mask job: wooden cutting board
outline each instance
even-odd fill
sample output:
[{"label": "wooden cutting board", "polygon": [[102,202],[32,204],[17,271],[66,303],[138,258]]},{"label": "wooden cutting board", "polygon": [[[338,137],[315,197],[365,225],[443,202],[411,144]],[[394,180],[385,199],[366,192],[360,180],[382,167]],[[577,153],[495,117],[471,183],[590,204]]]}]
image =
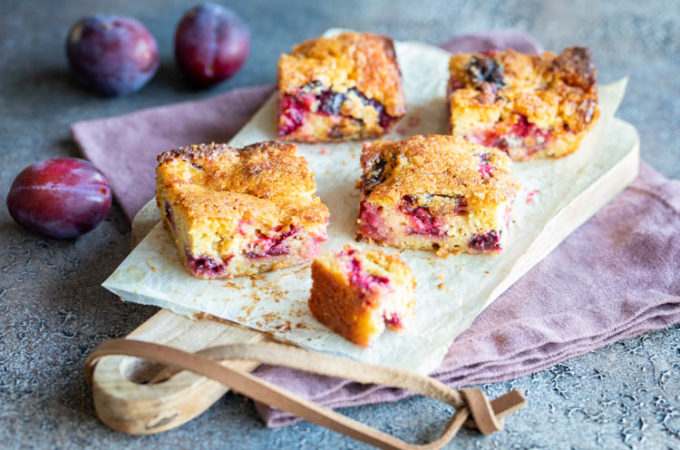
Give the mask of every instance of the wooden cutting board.
[{"label": "wooden cutting board", "polygon": [[[161,370],[159,366],[132,357],[110,356],[99,361],[93,375],[93,394],[96,411],[100,419],[113,429],[130,434],[151,434],[175,428],[202,413],[228,391],[218,383],[187,372],[180,373],[168,380],[154,384],[147,383]],[[632,182],[639,170],[639,135],[631,124],[615,119],[611,126],[620,127],[620,131],[631,135],[629,151],[610,169],[555,215],[537,238],[529,261],[521,270],[521,276],[542,259],[573,231],[587,220]],[[196,351],[204,348],[231,343],[251,343],[271,339],[264,334],[226,321],[206,318],[188,318],[163,309],[133,331],[128,337],[168,345],[189,351]],[[140,241],[160,219],[154,202],[150,202],[135,218],[132,229],[133,246]],[[250,361],[232,361],[224,364],[247,371],[254,370],[258,364]]]}]

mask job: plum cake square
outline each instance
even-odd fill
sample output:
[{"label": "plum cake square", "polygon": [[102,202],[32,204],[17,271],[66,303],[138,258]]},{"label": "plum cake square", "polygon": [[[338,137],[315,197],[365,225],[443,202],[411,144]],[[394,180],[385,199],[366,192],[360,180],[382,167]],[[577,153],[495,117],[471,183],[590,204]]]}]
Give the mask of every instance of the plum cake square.
[{"label": "plum cake square", "polygon": [[585,134],[592,128],[599,115],[596,81],[596,69],[591,52],[584,47],[567,47],[559,56],[547,51],[540,56],[523,54],[511,50],[503,51],[492,51],[476,54],[455,54],[450,58],[448,94],[450,110],[450,132],[482,145],[497,148],[509,154],[515,160],[523,160],[545,157],[562,157],[576,151]]},{"label": "plum cake square", "polygon": [[294,47],[291,53],[282,55],[278,63],[279,104],[278,109],[278,135],[279,139],[307,142],[339,141],[377,137],[386,133],[394,122],[406,113],[400,72],[392,40],[388,37],[365,33],[344,32],[333,37],[312,39]]},{"label": "plum cake square", "polygon": [[364,144],[361,159],[363,173],[360,183],[361,195],[359,215],[359,235],[382,244],[404,249],[435,249],[440,256],[459,252],[476,253],[501,251],[506,236],[511,207],[519,186],[511,172],[512,162],[504,152],[467,141],[457,136],[432,135],[424,136],[419,135],[398,142],[380,141]]},{"label": "plum cake square", "polygon": [[386,326],[395,331],[401,330],[411,317],[415,306],[415,292],[416,281],[410,269],[397,254],[389,255],[375,249],[364,251],[347,243],[341,251],[335,254],[325,254],[315,259],[312,264],[312,275],[313,283],[309,305],[311,311],[318,320],[351,342],[366,347],[383,332]]},{"label": "plum cake square", "polygon": [[296,154],[296,145],[274,142],[262,142],[239,149],[224,144],[196,145],[172,150],[158,155],[156,200],[165,225],[176,245],[181,262],[193,276],[208,279],[248,275],[303,263],[318,255],[320,242],[327,240],[328,209],[315,194],[316,185],[305,159]]}]

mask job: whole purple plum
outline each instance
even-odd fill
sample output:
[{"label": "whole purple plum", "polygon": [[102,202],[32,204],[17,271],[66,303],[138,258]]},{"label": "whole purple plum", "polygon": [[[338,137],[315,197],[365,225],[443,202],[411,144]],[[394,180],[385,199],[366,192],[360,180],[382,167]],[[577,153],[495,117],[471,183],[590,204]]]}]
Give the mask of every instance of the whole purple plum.
[{"label": "whole purple plum", "polygon": [[88,161],[74,158],[56,158],[43,161],[26,168],[17,176],[12,185],[7,198],[7,206],[11,216],[20,224],[32,231],[55,238],[73,238],[92,230],[105,218],[110,208],[112,200],[111,190],[107,178]]},{"label": "whole purple plum", "polygon": [[176,61],[182,72],[193,82],[202,85],[209,85],[218,83],[234,75],[243,65],[248,57],[250,49],[250,34],[247,27],[240,17],[230,10],[222,6],[210,3],[203,3],[189,10],[183,17],[177,27],[175,35],[175,53]]},{"label": "whole purple plum", "polygon": [[151,79],[157,70],[159,63],[158,49],[155,39],[144,26],[134,18],[115,16],[94,15],[80,20],[70,29],[67,39],[66,50],[70,66],[83,84],[101,94],[111,96],[127,94],[138,90]]}]

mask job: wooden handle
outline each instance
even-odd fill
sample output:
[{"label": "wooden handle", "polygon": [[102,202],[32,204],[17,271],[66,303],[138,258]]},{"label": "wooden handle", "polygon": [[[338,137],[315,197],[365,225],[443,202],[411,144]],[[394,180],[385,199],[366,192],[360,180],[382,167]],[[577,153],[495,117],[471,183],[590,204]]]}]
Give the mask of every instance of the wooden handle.
[{"label": "wooden handle", "polygon": [[[187,370],[214,380],[250,398],[283,410],[317,424],[378,447],[396,449],[414,449],[439,448],[451,440],[471,414],[473,421],[468,423],[475,426],[485,434],[502,429],[504,416],[524,406],[525,400],[521,391],[513,391],[491,402],[486,397],[480,389],[466,389],[460,393],[436,380],[405,371],[335,358],[280,344],[239,344],[214,347],[195,353],[186,352],[172,347],[148,342],[125,339],[114,339],[101,344],[88,356],[84,367],[86,379],[91,383],[94,369],[100,358],[112,355],[134,356],[165,365],[173,369],[165,374],[170,377],[181,370]],[[243,371],[220,365],[218,359],[233,359],[257,361],[261,363],[275,364],[321,374],[348,378],[364,383],[375,383],[407,389],[436,399],[457,408],[455,413],[438,439],[425,445],[413,445],[353,420]]]},{"label": "wooden handle", "polygon": [[[153,434],[173,429],[201,414],[224,395],[229,389],[218,382],[192,372],[184,371],[163,383],[151,384],[151,380],[164,366],[130,356],[112,355],[100,359],[93,374],[92,394],[94,406],[98,417],[104,423],[115,430],[129,434]],[[164,309],[150,318],[126,337],[131,339],[156,342],[194,353],[202,348],[233,343],[246,343],[266,341],[270,338],[262,333],[241,326],[208,319],[193,320]],[[238,360],[222,363],[231,367],[250,372],[258,366],[257,362]]]}]

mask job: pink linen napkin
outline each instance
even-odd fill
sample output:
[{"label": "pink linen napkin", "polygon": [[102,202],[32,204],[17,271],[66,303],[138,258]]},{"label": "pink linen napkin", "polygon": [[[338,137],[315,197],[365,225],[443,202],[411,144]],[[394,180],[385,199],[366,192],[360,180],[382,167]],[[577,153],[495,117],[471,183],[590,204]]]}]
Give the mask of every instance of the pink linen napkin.
[{"label": "pink linen napkin", "polygon": [[265,101],[274,89],[271,85],[233,90],[206,100],[180,103],[148,109],[116,117],[79,122],[71,126],[71,134],[85,156],[107,176],[115,197],[131,222],[136,214],[155,194],[155,171],[157,164],[156,157],[159,153],[174,148],[198,143],[227,142],[236,134]]},{"label": "pink linen napkin", "polygon": [[[670,181],[643,163],[640,175],[630,187],[574,233],[479,316],[470,329],[455,340],[441,366],[432,375],[454,387],[504,380],[537,371],[607,344],[651,330],[664,328],[680,321],[680,245],[676,232],[680,227],[680,181]],[[178,146],[209,141],[228,141],[259,107],[274,88],[268,86],[235,90],[207,100],[160,107],[112,118],[75,123],[72,127],[73,136],[85,155],[108,176],[117,199],[130,219],[154,194],[155,155],[161,151]],[[259,376],[332,408],[396,400],[411,394],[401,390],[355,383],[347,380],[318,376],[279,367],[263,366],[256,371]],[[513,30],[457,37],[441,46],[447,50],[468,52],[510,47],[529,53],[540,51],[540,46],[527,36]],[[269,426],[283,426],[299,419],[265,405],[257,404],[258,411]]]}]

